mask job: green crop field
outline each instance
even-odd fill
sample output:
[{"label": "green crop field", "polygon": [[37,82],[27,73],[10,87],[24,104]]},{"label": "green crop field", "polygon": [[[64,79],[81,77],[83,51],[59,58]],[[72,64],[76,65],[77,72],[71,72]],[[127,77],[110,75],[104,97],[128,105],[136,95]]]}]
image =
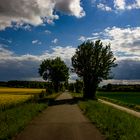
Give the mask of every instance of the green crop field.
[{"label": "green crop field", "polygon": [[138,105],[140,105],[140,92],[97,92],[98,97],[99,96],[106,97],[108,98],[117,100],[122,102],[127,103]]}]

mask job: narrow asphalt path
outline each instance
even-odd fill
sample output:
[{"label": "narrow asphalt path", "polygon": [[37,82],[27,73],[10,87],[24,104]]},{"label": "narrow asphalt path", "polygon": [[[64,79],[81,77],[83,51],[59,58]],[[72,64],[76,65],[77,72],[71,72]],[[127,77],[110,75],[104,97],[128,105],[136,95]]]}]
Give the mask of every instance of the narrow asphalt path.
[{"label": "narrow asphalt path", "polygon": [[17,135],[14,139],[15,140],[103,140],[105,139],[92,123],[83,115],[81,111],[77,105],[73,103],[67,102],[68,101],[72,100],[72,98],[70,94],[66,92],[65,92],[58,97],[55,105],[50,106],[31,122],[24,130],[24,131]]},{"label": "narrow asphalt path", "polygon": [[115,104],[101,99],[98,99],[99,102],[100,100],[100,102],[111,106],[115,108],[123,111],[135,116],[139,118],[140,118],[140,112],[138,112],[128,108]]}]

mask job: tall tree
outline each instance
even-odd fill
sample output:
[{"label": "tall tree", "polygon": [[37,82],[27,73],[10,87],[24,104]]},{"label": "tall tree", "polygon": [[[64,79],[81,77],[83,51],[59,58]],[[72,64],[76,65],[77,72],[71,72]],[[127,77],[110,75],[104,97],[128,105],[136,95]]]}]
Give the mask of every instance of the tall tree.
[{"label": "tall tree", "polygon": [[43,79],[46,80],[51,81],[53,83],[55,91],[58,92],[59,88],[60,82],[67,81],[69,77],[69,70],[65,63],[58,57],[54,59],[47,59],[42,62],[40,66],[39,71],[40,77],[41,75]]},{"label": "tall tree", "polygon": [[99,40],[98,40],[94,42],[90,41],[87,41],[82,44],[77,48],[76,52],[72,58],[72,65],[74,69],[78,76],[83,78],[84,86],[83,90],[84,96],[84,98],[96,98],[95,94],[99,83],[104,79],[108,79],[110,73],[111,67],[115,67],[116,66],[115,61],[115,59],[110,47],[110,44],[103,46],[103,43]]}]

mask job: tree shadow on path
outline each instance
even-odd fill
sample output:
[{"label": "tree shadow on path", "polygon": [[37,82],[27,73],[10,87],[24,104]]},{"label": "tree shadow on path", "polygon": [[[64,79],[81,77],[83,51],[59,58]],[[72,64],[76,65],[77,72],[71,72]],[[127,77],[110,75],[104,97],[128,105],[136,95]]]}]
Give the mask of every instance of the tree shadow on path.
[{"label": "tree shadow on path", "polygon": [[84,101],[84,99],[83,98],[75,97],[71,99],[69,99],[55,100],[49,100],[48,104],[49,106],[60,105],[68,104],[71,105],[76,104],[80,101]]}]

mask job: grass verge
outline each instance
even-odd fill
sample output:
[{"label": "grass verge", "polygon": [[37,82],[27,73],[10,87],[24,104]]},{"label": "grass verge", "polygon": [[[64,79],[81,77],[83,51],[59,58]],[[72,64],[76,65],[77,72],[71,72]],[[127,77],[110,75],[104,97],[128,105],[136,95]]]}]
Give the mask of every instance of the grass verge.
[{"label": "grass verge", "polygon": [[23,104],[13,108],[5,110],[6,111],[0,111],[0,139],[2,140],[6,140],[10,139],[16,134],[22,130],[29,122],[30,121],[31,121],[34,116],[35,116],[45,108],[47,107],[47,104],[42,103],[38,104],[40,103],[26,103],[24,104]]},{"label": "grass verge", "polygon": [[81,101],[80,103],[79,101],[79,106],[83,111],[87,117],[91,120],[91,122],[95,124],[106,137],[107,140],[131,140],[136,139],[134,140],[139,140],[140,136],[140,119],[126,113],[119,110],[113,108],[104,104],[100,103],[96,101]]},{"label": "grass verge", "polygon": [[73,96],[71,97],[78,98],[82,98],[83,97],[83,93],[77,93],[71,92],[69,93]]}]

